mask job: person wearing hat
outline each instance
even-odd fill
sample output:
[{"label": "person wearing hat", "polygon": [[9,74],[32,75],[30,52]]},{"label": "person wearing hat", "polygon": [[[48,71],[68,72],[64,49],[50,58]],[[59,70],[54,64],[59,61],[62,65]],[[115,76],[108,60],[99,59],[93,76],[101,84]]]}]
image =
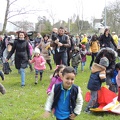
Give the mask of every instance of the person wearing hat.
[{"label": "person wearing hat", "polygon": [[107,57],[102,57],[100,60],[99,64],[95,63],[93,65],[91,69],[91,73],[87,86],[88,89],[90,90],[91,96],[90,100],[85,110],[85,112],[90,113],[90,108],[95,108],[99,106],[97,102],[97,98],[98,90],[100,90],[102,83],[103,82],[105,82],[106,76],[106,67],[110,66],[109,65],[109,59],[108,61]]},{"label": "person wearing hat", "polygon": [[75,70],[75,71],[77,75],[77,72],[78,66],[81,61],[81,56],[79,51],[79,47],[75,47],[72,54],[71,62],[72,66]]},{"label": "person wearing hat", "polygon": [[40,55],[40,49],[36,47],[34,51],[34,55],[35,54],[32,60],[30,60],[30,63],[34,63],[35,75],[35,84],[39,83],[38,82],[38,73],[40,73],[40,81],[41,81],[43,76],[43,72],[46,68],[45,64],[46,62],[43,56]]}]

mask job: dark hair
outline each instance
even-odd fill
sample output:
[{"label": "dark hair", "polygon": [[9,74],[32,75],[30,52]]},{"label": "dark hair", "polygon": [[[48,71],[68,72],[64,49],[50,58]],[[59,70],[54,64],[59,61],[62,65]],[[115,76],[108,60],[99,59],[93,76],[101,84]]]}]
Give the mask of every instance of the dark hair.
[{"label": "dark hair", "polygon": [[111,31],[107,28],[104,30],[104,34],[106,34],[107,31]]},{"label": "dark hair", "polygon": [[118,68],[120,71],[120,63],[116,63],[115,68],[116,70]]},{"label": "dark hair", "polygon": [[68,73],[72,73],[76,75],[74,68],[70,66],[69,66],[65,67],[65,68],[62,73],[63,76]]},{"label": "dark hair", "polygon": [[22,31],[17,31],[16,33],[18,36],[18,40],[19,38],[19,34],[22,33],[24,34],[24,39],[27,35],[26,32]]},{"label": "dark hair", "polygon": [[50,36],[48,34],[44,34],[46,35],[43,35],[43,39],[46,37],[48,37],[48,40]]},{"label": "dark hair", "polygon": [[53,78],[56,74],[57,73],[63,68],[66,66],[62,64],[60,65],[59,65],[57,69],[54,71],[53,76]]},{"label": "dark hair", "polygon": [[58,28],[60,29],[64,29],[65,30],[63,27]]},{"label": "dark hair", "polygon": [[92,37],[91,41],[95,41],[98,40],[98,37],[95,33]]}]

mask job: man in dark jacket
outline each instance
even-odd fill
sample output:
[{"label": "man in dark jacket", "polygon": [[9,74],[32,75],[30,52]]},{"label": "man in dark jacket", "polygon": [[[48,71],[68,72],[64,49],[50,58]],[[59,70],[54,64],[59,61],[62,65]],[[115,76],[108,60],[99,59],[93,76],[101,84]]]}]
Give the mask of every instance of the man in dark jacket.
[{"label": "man in dark jacket", "polygon": [[[67,58],[68,60],[67,52],[67,48],[69,48],[71,46],[69,38],[66,34],[65,36],[65,31],[63,27],[60,27],[58,31],[58,35],[57,38],[59,39],[55,40],[55,42],[53,43],[57,44],[57,47],[55,49],[55,61],[56,65],[58,65],[63,64],[67,66]],[[58,49],[59,46],[59,51]]]}]

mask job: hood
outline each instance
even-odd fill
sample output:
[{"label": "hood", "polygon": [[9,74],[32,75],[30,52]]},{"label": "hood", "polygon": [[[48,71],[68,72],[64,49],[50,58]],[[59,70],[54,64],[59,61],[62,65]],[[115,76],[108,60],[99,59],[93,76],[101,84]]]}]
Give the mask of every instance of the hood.
[{"label": "hood", "polygon": [[91,69],[92,74],[93,73],[103,71],[107,70],[106,69],[105,67],[100,65],[96,63],[94,63]]}]

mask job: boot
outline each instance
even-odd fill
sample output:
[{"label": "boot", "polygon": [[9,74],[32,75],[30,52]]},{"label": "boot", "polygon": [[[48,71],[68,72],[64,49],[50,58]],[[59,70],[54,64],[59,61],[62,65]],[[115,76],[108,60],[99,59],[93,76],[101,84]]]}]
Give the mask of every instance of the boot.
[{"label": "boot", "polygon": [[38,84],[38,78],[35,78],[35,84]]},{"label": "boot", "polygon": [[40,74],[40,81],[42,81],[42,76]]}]

